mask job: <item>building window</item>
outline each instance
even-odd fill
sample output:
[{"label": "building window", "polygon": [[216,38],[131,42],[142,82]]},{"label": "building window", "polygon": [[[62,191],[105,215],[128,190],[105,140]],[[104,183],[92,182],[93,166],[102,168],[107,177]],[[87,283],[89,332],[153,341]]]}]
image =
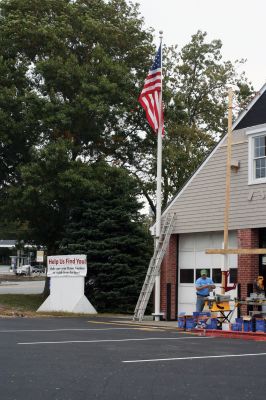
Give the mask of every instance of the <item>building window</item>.
[{"label": "building window", "polygon": [[249,138],[249,184],[264,183],[266,182],[266,130],[264,127],[264,130],[260,132],[253,130],[248,132]]},{"label": "building window", "polygon": [[230,269],[230,273],[229,277],[230,283],[237,283],[237,268],[233,268],[235,269]]},{"label": "building window", "polygon": [[221,276],[222,278],[221,269],[219,268],[213,268],[212,271],[212,279],[214,283],[220,284],[221,282]]},{"label": "building window", "polygon": [[194,283],[194,269],[180,269],[180,283]]},{"label": "building window", "polygon": [[266,145],[266,136],[262,135],[264,136],[260,136],[254,137],[254,165],[255,179],[259,179],[264,178],[266,177],[266,151],[265,153]]}]

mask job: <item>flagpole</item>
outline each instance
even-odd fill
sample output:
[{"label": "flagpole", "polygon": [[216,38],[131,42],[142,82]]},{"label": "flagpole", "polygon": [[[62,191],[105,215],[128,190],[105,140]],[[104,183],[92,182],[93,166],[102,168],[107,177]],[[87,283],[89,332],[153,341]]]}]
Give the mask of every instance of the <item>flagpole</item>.
[{"label": "flagpole", "polygon": [[[160,113],[160,120],[158,132],[157,137],[157,179],[156,202],[156,241],[155,246],[158,243],[161,231],[161,190],[162,168],[162,132],[163,128],[162,123],[162,113]],[[154,313],[155,321],[159,321],[161,316],[160,307],[160,273],[155,279],[155,311]],[[162,62],[162,47],[163,31],[160,31],[159,34],[161,49],[161,64]],[[161,74],[161,108],[162,106],[162,72]],[[161,67],[162,69],[162,64]]]}]

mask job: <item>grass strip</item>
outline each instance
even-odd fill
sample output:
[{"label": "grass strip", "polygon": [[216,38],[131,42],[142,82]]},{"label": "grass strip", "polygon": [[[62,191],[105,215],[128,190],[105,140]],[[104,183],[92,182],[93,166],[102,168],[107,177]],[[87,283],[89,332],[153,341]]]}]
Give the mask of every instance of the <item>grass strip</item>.
[{"label": "grass strip", "polygon": [[0,307],[1,309],[1,305],[4,309],[11,309],[21,311],[28,311],[33,312],[37,310],[44,300],[43,294],[0,294]]}]

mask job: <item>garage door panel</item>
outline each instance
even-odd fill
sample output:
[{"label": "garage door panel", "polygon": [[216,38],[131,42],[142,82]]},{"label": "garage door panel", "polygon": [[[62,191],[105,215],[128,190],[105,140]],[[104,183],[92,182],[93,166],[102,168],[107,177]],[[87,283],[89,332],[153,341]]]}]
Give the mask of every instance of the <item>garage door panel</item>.
[{"label": "garage door panel", "polygon": [[230,254],[232,255],[229,255],[228,259],[228,263],[231,268],[237,268],[237,266],[238,256],[234,254]]},{"label": "garage door panel", "polygon": [[196,267],[199,268],[208,268],[212,266],[212,259],[209,255],[202,251],[197,251],[195,254],[196,263]]},{"label": "garage door panel", "polygon": [[179,253],[179,267],[183,269],[190,268],[195,268],[196,264],[195,263],[195,253],[193,252],[185,252],[183,251]]},{"label": "garage door panel", "polygon": [[212,266],[215,266],[217,268],[222,268],[224,265],[224,259],[223,255],[216,254],[212,254],[214,255],[211,255],[211,260]]},{"label": "garage door panel", "polygon": [[191,297],[191,292],[190,290],[191,286],[184,286],[184,285],[180,287],[179,295],[180,297],[180,301],[183,303],[196,303],[196,299],[195,290]]},{"label": "garage door panel", "polygon": [[[209,255],[204,253],[207,248],[223,248],[223,232],[213,232],[211,233],[204,233],[186,234],[180,235],[179,242],[179,259],[178,290],[178,312],[185,312],[190,313],[195,311],[196,296],[195,287],[195,283],[196,271],[204,268],[209,269],[211,278],[213,274],[220,279],[222,273],[218,271],[224,266],[224,256],[219,254]],[[229,233],[230,242],[230,246],[237,247],[237,236],[235,231]],[[230,255],[228,260],[230,268],[237,268],[237,255]],[[216,294],[221,294],[220,282],[217,280]],[[237,291],[235,290],[227,293],[232,298],[237,297]],[[189,269],[194,269],[194,274],[181,272],[183,270],[187,270]],[[181,274],[184,280],[180,281],[180,276]],[[192,276],[194,276],[194,279],[192,283]]]},{"label": "garage door panel", "polygon": [[194,251],[195,247],[195,239],[193,234],[187,234],[185,235],[180,235],[179,240],[179,250],[182,251],[182,250],[189,251]]},{"label": "garage door panel", "polygon": [[210,245],[210,241],[211,235],[209,234],[203,234],[205,235],[200,234],[196,234],[195,241],[195,249],[196,251],[200,251],[205,252],[206,248],[208,248]]}]

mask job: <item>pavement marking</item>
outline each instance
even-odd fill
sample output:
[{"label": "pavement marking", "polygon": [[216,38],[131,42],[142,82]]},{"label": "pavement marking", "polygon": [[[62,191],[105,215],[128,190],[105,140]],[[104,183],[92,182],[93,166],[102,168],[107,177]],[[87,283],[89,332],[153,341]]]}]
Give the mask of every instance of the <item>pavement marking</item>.
[{"label": "pavement marking", "polygon": [[86,322],[90,323],[95,324],[113,325],[130,325],[130,323],[128,323],[114,322],[116,321],[112,322],[97,321],[93,321],[89,320]]},{"label": "pavement marking", "polygon": [[166,338],[162,337],[146,338],[139,338],[119,339],[113,339],[93,340],[82,340],[78,341],[74,340],[64,341],[59,341],[31,342],[22,342],[16,344],[20,345],[26,345],[47,344],[60,344],[81,343],[100,343],[107,342],[105,343],[114,342],[123,342],[140,341],[144,341],[165,340],[178,340],[199,339],[212,339],[212,337],[198,337],[194,336],[196,337],[180,337],[176,338],[170,337]]},{"label": "pavement marking", "polygon": [[[150,331],[148,332],[152,331],[153,333],[154,329],[153,327],[136,327],[132,329],[134,329],[144,331]],[[156,327],[157,332],[162,332],[165,330],[157,328]]]},{"label": "pavement marking", "polygon": [[[177,328],[173,327],[158,326],[150,325],[140,324],[132,322],[127,322],[129,323],[123,322],[118,322],[114,321],[110,322],[94,321],[86,321],[93,324],[101,324],[125,326],[129,326],[139,328],[145,328],[159,330],[172,330],[176,331],[176,329]],[[182,333],[184,332],[179,332]]]},{"label": "pavement marking", "polygon": [[[141,327],[146,326],[144,327],[148,326],[149,327],[154,325],[146,325],[138,324],[130,322],[126,322],[112,321],[108,322],[98,321],[90,321],[90,320],[86,322],[88,322],[94,324],[112,325],[116,325],[129,326],[139,326]],[[156,328],[158,327],[153,327]]]},{"label": "pavement marking", "polygon": [[10,333],[15,332],[13,333],[22,332],[52,332],[71,331],[101,331],[120,330],[134,330],[139,329],[135,327],[129,328],[123,327],[125,328],[120,327],[118,328],[99,328],[101,329],[93,328],[75,328],[51,329],[35,329],[15,330],[0,330],[0,333]]},{"label": "pavement marking", "polygon": [[168,361],[187,360],[204,359],[221,358],[240,357],[259,356],[265,356],[266,354],[266,353],[250,353],[245,354],[241,354],[225,355],[203,356],[186,357],[170,358],[155,359],[139,360],[131,360],[121,361],[124,363],[135,363],[154,362]]}]

